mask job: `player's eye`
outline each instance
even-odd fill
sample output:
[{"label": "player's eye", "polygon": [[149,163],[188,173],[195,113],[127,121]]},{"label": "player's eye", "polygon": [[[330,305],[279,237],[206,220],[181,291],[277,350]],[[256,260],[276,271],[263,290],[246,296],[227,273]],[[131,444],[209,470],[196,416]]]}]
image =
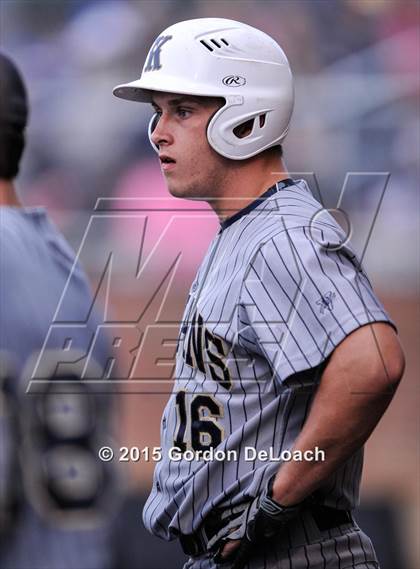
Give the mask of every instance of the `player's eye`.
[{"label": "player's eye", "polygon": [[154,103],[151,104],[153,112],[154,113],[159,116],[163,113],[162,112],[160,108]]},{"label": "player's eye", "polygon": [[178,107],[177,110],[177,115],[181,118],[187,118],[190,116],[191,112],[191,110],[183,107]]}]

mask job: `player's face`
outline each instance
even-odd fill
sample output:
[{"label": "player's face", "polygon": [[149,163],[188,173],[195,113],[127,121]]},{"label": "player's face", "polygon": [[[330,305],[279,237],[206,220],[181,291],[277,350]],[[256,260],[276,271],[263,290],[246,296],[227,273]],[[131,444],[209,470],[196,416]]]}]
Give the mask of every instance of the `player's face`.
[{"label": "player's face", "polygon": [[152,135],[153,142],[159,149],[161,168],[171,194],[177,197],[203,199],[207,197],[214,197],[216,192],[221,193],[227,161],[213,150],[208,143],[206,133],[208,123],[212,116],[223,104],[223,99],[190,96],[162,93],[155,93],[152,104],[157,115],[157,123]]}]

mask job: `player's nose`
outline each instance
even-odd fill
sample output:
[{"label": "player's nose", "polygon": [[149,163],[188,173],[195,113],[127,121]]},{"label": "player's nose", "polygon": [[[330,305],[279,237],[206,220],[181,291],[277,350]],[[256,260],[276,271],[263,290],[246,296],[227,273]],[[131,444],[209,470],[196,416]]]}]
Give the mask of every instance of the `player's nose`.
[{"label": "player's nose", "polygon": [[157,146],[161,146],[163,144],[171,144],[173,141],[173,135],[171,134],[169,118],[163,114],[159,115],[156,115],[155,119],[152,125],[151,134],[151,139],[153,143]]}]

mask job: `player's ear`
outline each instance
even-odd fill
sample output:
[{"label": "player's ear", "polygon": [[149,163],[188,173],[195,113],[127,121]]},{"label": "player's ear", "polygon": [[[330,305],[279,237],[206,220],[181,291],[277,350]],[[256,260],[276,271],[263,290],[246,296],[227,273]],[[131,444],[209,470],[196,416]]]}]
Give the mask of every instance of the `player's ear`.
[{"label": "player's ear", "polygon": [[151,118],[149,124],[149,136],[153,133],[156,127],[159,120],[159,117],[157,112],[155,112]]},{"label": "player's ear", "polygon": [[150,143],[156,152],[160,152],[158,147],[154,142],[152,138],[153,133],[156,128],[157,125],[159,120],[159,116],[157,112],[156,111],[152,117],[151,117],[148,128],[148,136]]},{"label": "player's ear", "polygon": [[232,130],[237,138],[244,138],[250,134],[252,130],[254,123],[254,118],[251,119],[239,125]]}]

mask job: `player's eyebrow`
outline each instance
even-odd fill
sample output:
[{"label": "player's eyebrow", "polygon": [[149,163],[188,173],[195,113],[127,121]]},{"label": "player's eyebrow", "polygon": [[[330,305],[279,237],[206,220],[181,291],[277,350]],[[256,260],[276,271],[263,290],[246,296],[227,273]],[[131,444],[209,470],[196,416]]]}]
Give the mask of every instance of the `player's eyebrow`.
[{"label": "player's eyebrow", "polygon": [[[189,96],[181,96],[183,97],[178,97],[168,100],[167,103],[170,107],[175,107],[181,104],[200,104],[200,99],[199,97]],[[160,108],[158,104],[152,99],[151,103],[154,108]]]}]

